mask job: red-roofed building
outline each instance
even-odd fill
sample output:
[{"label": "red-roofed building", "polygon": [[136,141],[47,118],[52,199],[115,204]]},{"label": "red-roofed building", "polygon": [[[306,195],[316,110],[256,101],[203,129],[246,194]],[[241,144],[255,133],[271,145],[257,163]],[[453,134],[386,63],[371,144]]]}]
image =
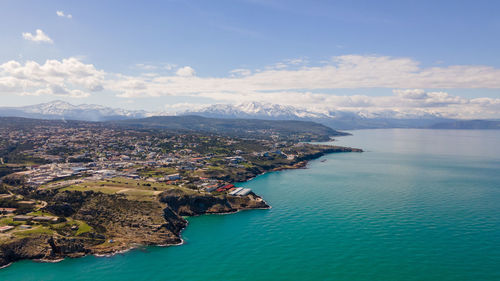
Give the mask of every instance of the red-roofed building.
[{"label": "red-roofed building", "polygon": [[225,185],[222,187],[220,188],[223,189],[229,189],[235,187],[233,184],[229,184]]}]

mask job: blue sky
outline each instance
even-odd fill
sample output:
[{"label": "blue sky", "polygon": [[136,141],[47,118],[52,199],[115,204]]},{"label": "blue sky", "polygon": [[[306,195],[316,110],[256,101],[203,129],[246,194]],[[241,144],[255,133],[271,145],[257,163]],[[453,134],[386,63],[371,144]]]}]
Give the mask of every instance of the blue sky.
[{"label": "blue sky", "polygon": [[[354,111],[400,110],[410,107],[423,112],[434,111],[453,115],[465,105],[472,115],[494,117],[500,107],[500,87],[495,80],[500,80],[500,16],[500,2],[494,1],[272,1],[268,0],[198,1],[7,1],[0,5],[0,65],[13,60],[21,65],[0,68],[2,104],[6,106],[23,105],[59,99],[77,103],[98,103],[111,106],[158,111],[180,109],[184,106],[254,101],[301,105],[316,109],[349,108]],[[46,67],[35,77],[15,77],[31,60],[43,67],[48,59],[61,63],[51,66],[68,72],[63,80],[51,77],[54,71]],[[424,91],[425,95],[418,95],[419,102],[402,94],[401,90]],[[67,70],[79,64],[92,67],[87,74]],[[490,98],[484,113],[474,99]],[[35,38],[37,28],[51,41]],[[451,100],[451,104],[438,109],[437,102],[442,103]],[[89,75],[95,78],[91,82],[81,80]],[[291,83],[302,76],[306,77],[299,83]],[[399,107],[388,107],[395,102],[401,103]],[[65,16],[58,16],[55,11],[62,11]],[[359,99],[364,99],[365,106],[360,106]],[[341,70],[338,63],[348,65]],[[74,63],[62,63],[72,58]],[[179,69],[184,69],[184,75],[179,75]],[[397,71],[385,71],[388,67]],[[29,32],[33,37],[23,36]],[[328,67],[340,68],[334,71]]]}]

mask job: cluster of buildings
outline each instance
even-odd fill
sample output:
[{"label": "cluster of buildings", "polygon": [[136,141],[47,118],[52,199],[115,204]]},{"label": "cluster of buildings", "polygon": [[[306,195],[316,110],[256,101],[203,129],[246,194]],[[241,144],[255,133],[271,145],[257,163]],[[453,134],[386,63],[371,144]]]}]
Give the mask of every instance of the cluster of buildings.
[{"label": "cluster of buildings", "polygon": [[[233,195],[243,195],[246,191],[221,188],[229,183],[214,178],[192,177],[197,171],[204,171],[215,167],[243,169],[251,157],[280,157],[292,159],[297,155],[289,152],[284,154],[283,148],[288,147],[288,143],[269,140],[252,140],[252,147],[260,147],[261,151],[246,148],[241,142],[250,141],[220,136],[175,133],[164,131],[146,131],[108,127],[95,123],[83,123],[77,125],[66,125],[42,124],[30,127],[18,127],[0,130],[0,151],[12,149],[26,159],[39,164],[29,166],[27,170],[17,173],[25,178],[25,184],[36,187],[48,184],[55,185],[67,183],[74,184],[86,180],[98,180],[122,177],[153,182],[167,182],[173,184],[190,184],[201,190],[208,192],[227,192]],[[165,166],[174,172],[152,176],[140,172],[146,169],[153,169]],[[1,161],[7,160],[13,155],[5,154]]]},{"label": "cluster of buildings", "polygon": [[[61,218],[54,216],[50,216],[44,215],[37,213],[30,213],[30,211],[26,214],[22,214],[29,210],[34,211],[44,206],[44,202],[38,202],[30,200],[15,200],[10,204],[13,204],[17,207],[0,207],[0,219],[7,219],[13,222],[6,225],[0,225],[0,233],[5,233],[15,229],[20,230],[26,230],[30,229],[34,226],[47,223],[51,224],[61,222],[62,220]],[[19,215],[18,210],[23,208],[23,211]]]}]

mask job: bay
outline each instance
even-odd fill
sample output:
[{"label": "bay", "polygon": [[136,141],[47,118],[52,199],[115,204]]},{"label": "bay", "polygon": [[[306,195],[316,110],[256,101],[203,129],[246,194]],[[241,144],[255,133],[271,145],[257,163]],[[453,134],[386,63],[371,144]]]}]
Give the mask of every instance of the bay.
[{"label": "bay", "polygon": [[364,153],[331,154],[309,163],[307,169],[291,170],[269,173],[239,185],[251,188],[266,199],[273,208],[269,210],[244,211],[236,214],[193,217],[183,235],[185,245],[172,247],[145,247],[110,257],[88,257],[64,260],[58,263],[39,263],[31,261],[22,261],[0,270],[0,280],[442,280],[500,280],[500,131],[477,131],[387,129],[353,131],[353,136],[341,137],[332,144],[364,148]]}]

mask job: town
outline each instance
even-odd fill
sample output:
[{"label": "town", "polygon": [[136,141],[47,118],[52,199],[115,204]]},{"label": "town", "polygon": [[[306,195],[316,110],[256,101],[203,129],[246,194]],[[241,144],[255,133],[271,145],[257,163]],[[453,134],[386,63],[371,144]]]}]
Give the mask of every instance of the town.
[{"label": "town", "polygon": [[62,256],[82,255],[90,253],[106,253],[124,249],[136,244],[174,244],[180,242],[180,232],[187,222],[181,217],[213,213],[229,213],[246,209],[264,209],[269,207],[263,199],[241,183],[266,172],[304,167],[308,160],[320,157],[326,153],[360,151],[350,148],[305,143],[275,135],[274,130],[266,130],[266,137],[248,138],[249,132],[244,132],[244,137],[203,132],[117,126],[113,124],[85,122],[38,121],[22,120],[18,123],[0,124],[0,245],[14,245],[23,239],[50,241],[55,240],[57,245],[73,244],[78,240],[81,246],[75,253],[63,253],[51,246],[51,251],[42,254],[50,259]]}]

